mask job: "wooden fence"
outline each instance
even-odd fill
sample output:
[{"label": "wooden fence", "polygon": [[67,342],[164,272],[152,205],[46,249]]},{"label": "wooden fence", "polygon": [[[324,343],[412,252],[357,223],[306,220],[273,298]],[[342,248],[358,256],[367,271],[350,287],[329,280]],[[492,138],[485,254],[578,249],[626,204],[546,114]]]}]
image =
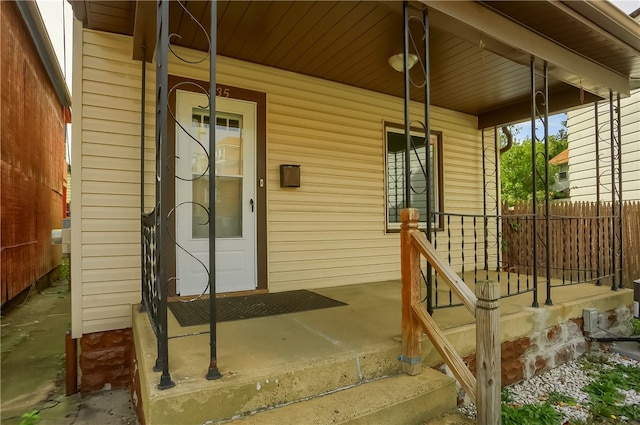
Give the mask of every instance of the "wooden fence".
[{"label": "wooden fence", "polygon": [[[619,253],[619,241],[622,240],[622,273],[624,286],[630,287],[635,279],[640,278],[640,202],[622,202],[622,221],[623,225],[621,236],[618,227],[618,217],[614,218],[611,203],[590,203],[584,202],[574,203],[569,202],[550,205],[549,226],[550,235],[549,256],[552,278],[561,279],[563,284],[599,280],[604,284],[611,281],[614,254],[612,248],[613,232],[617,232],[615,251]],[[531,205],[522,203],[512,207],[503,206],[502,227],[502,269],[527,274],[533,274],[533,236],[534,220]],[[537,225],[537,272],[539,276],[546,276],[546,223],[543,206],[538,212]]]}]

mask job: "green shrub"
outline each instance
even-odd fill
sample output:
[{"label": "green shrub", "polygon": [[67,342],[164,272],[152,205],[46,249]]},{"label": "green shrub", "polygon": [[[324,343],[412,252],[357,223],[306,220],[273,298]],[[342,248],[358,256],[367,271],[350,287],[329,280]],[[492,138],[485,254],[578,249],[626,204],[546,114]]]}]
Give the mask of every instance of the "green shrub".
[{"label": "green shrub", "polygon": [[21,416],[21,418],[20,425],[34,425],[38,423],[40,419],[39,411],[35,409],[30,412],[24,413]]},{"label": "green shrub", "polygon": [[548,401],[544,403],[536,403],[528,405],[518,406],[507,404],[503,404],[501,413],[502,419],[502,425],[520,425],[524,424],[535,425],[560,425],[562,420],[562,414],[553,407]]}]

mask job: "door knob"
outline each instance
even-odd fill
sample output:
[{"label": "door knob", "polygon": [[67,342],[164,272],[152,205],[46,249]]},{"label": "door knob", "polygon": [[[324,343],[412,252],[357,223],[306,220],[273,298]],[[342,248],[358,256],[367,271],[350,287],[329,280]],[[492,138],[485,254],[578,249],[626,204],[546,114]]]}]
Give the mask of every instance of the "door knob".
[{"label": "door knob", "polygon": [[252,199],[250,199],[251,212],[254,212],[254,200]]}]

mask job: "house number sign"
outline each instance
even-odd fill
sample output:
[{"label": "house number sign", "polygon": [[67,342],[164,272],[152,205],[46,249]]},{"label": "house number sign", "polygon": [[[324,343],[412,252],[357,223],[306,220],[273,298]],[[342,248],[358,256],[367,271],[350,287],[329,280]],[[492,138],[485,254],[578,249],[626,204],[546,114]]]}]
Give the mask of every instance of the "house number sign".
[{"label": "house number sign", "polygon": [[220,85],[216,85],[216,96],[221,97],[225,97],[227,98],[231,96],[231,88],[227,86]]}]

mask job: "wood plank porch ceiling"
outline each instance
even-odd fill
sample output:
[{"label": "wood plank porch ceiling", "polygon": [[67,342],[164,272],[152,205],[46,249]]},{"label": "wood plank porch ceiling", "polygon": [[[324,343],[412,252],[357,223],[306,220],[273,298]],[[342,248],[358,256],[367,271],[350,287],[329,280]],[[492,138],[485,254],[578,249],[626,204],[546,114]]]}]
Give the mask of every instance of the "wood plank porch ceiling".
[{"label": "wood plank porch ceiling", "polygon": [[[402,51],[403,42],[402,3],[398,1],[378,2],[333,1],[218,1],[218,54],[224,56],[300,73],[403,98],[403,76],[388,65],[388,58]],[[527,104],[530,98],[530,80],[528,67],[484,49],[481,43],[475,44],[455,35],[432,20],[430,45],[431,55],[431,104],[479,116],[480,123],[494,125],[528,118]],[[640,70],[640,58],[618,46],[612,46],[610,39],[599,33],[580,34],[570,25],[575,19],[544,2],[501,2],[486,2],[487,6],[581,53],[624,75]],[[87,28],[135,36],[134,46],[155,37],[155,2],[72,0],[75,14]],[[175,44],[200,50],[208,49],[206,37],[189,14],[194,16],[205,28],[209,28],[210,2],[184,1],[188,13],[175,1],[170,6],[170,33],[180,34],[173,40]],[[580,105],[579,88],[551,79],[551,111]],[[414,89],[413,100],[423,101],[422,92]],[[586,101],[596,99],[587,93]],[[414,80],[421,80],[416,72]]]}]

